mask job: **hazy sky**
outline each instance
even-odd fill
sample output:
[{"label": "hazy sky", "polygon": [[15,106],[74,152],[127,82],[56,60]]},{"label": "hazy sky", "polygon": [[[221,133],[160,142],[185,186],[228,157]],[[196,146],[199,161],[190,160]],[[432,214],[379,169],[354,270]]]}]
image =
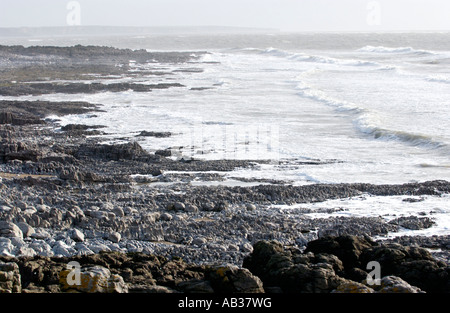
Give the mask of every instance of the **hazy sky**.
[{"label": "hazy sky", "polygon": [[298,31],[325,30],[329,31],[406,30],[450,30],[450,1],[446,0],[271,0],[80,0],[76,1],[64,0],[0,0],[0,27],[64,26],[69,24],[119,26],[199,26],[206,25],[273,28],[289,31]]}]

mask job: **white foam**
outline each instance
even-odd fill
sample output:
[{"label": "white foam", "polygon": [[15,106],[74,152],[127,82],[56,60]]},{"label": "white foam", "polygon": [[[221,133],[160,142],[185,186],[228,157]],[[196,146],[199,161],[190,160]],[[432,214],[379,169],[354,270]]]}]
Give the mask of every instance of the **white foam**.
[{"label": "white foam", "polygon": [[378,66],[381,64],[374,62],[365,60],[347,59],[340,59],[326,56],[316,55],[312,55],[304,53],[298,53],[290,52],[274,48],[267,48],[269,49],[262,50],[261,53],[279,57],[286,58],[290,60],[301,62],[309,62],[313,63],[326,64],[346,66]]},{"label": "white foam", "polygon": [[[389,237],[405,235],[415,236],[416,235],[450,235],[450,208],[448,204],[450,199],[450,194],[445,194],[441,196],[422,196],[418,197],[408,196],[373,196],[367,195],[343,199],[329,200],[324,202],[314,203],[299,204],[291,206],[273,206],[275,208],[294,213],[297,211],[301,212],[308,209],[313,211],[310,213],[301,213],[310,218],[345,217],[380,217],[389,222],[400,217],[407,217],[411,216],[431,218],[435,223],[432,227],[420,230],[412,230],[402,229],[398,232],[393,232],[388,234]],[[412,198],[422,201],[416,202],[403,201],[408,198]]]},{"label": "white foam", "polygon": [[373,46],[367,46],[358,50],[358,52],[374,53],[378,53],[383,54],[383,53],[392,54],[411,54],[430,55],[434,55],[435,53],[431,51],[414,49],[415,48],[409,47],[395,47]]}]

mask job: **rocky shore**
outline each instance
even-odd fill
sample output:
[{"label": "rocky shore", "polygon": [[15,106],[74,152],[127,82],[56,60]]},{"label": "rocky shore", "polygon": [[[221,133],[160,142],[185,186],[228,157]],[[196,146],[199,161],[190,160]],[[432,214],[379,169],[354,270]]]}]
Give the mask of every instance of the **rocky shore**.
[{"label": "rocky shore", "polygon": [[[242,267],[216,264],[200,265],[186,263],[180,258],[168,258],[140,252],[121,253],[117,252],[107,252],[69,257],[44,257],[40,256],[21,258],[0,257],[0,291],[7,292],[42,293],[78,292],[111,293],[359,293],[439,293],[450,291],[448,276],[450,271],[445,262],[435,260],[427,250],[417,247],[408,247],[397,244],[378,244],[367,238],[350,236],[324,237],[308,243],[306,250],[302,252],[296,248],[286,248],[276,241],[259,241],[253,246],[253,250],[244,260]],[[379,262],[384,276],[375,283],[370,281],[371,277],[365,265],[374,261]]]},{"label": "rocky shore", "polygon": [[[433,221],[428,217],[405,217],[389,222],[381,217],[345,217],[311,218],[306,215],[308,209],[289,212],[277,209],[276,205],[308,203],[367,195],[415,197],[428,195],[438,197],[450,193],[450,182],[436,181],[395,185],[349,184],[321,184],[294,186],[276,180],[256,181],[251,187],[196,185],[191,182],[221,180],[219,173],[230,172],[237,168],[256,168],[268,160],[227,160],[207,161],[171,157],[171,149],[148,153],[135,140],[112,145],[103,138],[103,125],[92,126],[72,124],[61,127],[56,119],[46,117],[70,114],[95,114],[101,112],[101,106],[83,102],[65,102],[0,100],[0,292],[191,292],[306,292],[310,293],[347,292],[449,292],[449,236],[403,237],[375,241],[375,237],[397,231],[401,228],[422,229],[432,227]],[[121,91],[125,88],[134,90],[140,86],[48,82],[30,84],[30,80],[43,80],[39,70],[45,68],[46,80],[62,79],[74,80],[97,69],[96,76],[129,73],[129,60],[177,63],[196,59],[191,53],[161,53],[78,46],[69,48],[46,48],[0,47],[0,95],[16,96],[59,92],[70,93],[70,88],[79,92]],[[367,284],[367,264],[372,261],[380,262],[382,275],[381,283],[375,286]],[[70,264],[80,264],[81,284],[69,285],[67,277],[74,273]],[[163,139],[171,136],[170,132],[159,133],[146,128],[138,136],[151,136]],[[174,84],[145,85],[145,89],[178,87]],[[163,75],[156,70],[150,70],[145,75]]]}]

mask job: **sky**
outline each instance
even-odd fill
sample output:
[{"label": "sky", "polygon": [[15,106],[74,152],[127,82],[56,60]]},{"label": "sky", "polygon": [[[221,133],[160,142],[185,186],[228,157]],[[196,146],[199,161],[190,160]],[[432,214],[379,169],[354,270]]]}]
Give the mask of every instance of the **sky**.
[{"label": "sky", "polygon": [[377,31],[450,30],[450,1],[446,0],[282,0],[83,0],[74,1],[68,0],[0,0],[0,27],[39,27],[77,25],[88,26],[92,25],[109,26],[224,26],[278,29],[284,31]]}]

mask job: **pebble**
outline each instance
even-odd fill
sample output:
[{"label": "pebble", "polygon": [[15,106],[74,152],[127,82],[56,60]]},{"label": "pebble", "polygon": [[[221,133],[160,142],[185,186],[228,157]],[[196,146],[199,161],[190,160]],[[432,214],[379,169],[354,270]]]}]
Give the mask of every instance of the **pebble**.
[{"label": "pebble", "polygon": [[71,230],[69,230],[68,234],[70,238],[77,242],[83,242],[85,240],[85,236],[81,230],[75,228]]},{"label": "pebble", "polygon": [[108,240],[113,241],[111,242],[116,243],[120,242],[121,238],[121,234],[117,232],[112,232],[108,234]]}]

